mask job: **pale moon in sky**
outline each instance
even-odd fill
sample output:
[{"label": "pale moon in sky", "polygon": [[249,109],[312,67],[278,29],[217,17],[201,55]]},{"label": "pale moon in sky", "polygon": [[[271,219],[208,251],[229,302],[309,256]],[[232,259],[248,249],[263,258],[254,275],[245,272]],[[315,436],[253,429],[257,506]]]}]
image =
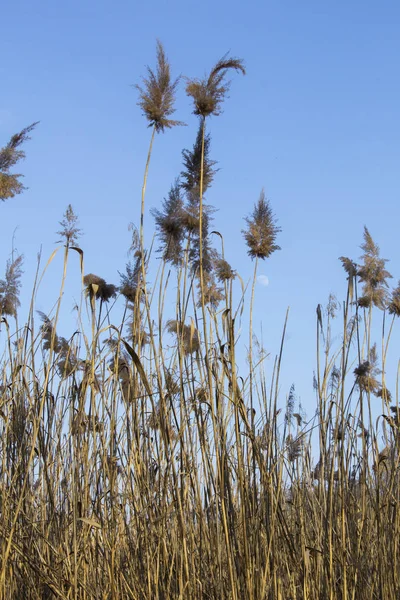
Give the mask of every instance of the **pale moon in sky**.
[{"label": "pale moon in sky", "polygon": [[261,285],[266,287],[267,286],[269,285],[269,280],[267,276],[265,275],[259,275],[257,279],[258,279],[258,281]]}]

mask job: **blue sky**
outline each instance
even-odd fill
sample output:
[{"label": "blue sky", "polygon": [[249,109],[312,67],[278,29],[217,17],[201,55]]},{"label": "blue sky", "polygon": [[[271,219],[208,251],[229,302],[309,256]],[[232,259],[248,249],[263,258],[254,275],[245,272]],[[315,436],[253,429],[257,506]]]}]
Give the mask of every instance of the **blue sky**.
[{"label": "blue sky", "polygon": [[[364,223],[368,226],[396,280],[400,278],[399,241],[400,84],[398,74],[400,53],[400,5],[394,1],[306,1],[208,2],[156,1],[152,2],[73,0],[67,2],[14,0],[2,7],[0,125],[0,147],[14,133],[34,121],[41,121],[26,148],[27,158],[22,168],[29,191],[0,206],[2,227],[0,254],[5,265],[15,227],[17,249],[25,255],[24,292],[28,298],[40,246],[46,261],[57,240],[58,223],[68,203],[72,203],[86,236],[82,237],[86,269],[118,284],[117,270],[123,270],[130,239],[128,222],[139,223],[141,182],[150,133],[136,103],[137,95],[131,84],[139,82],[147,64],[154,65],[156,37],[162,40],[176,75],[203,76],[227,50],[246,61],[247,77],[233,76],[231,90],[222,115],[208,122],[212,138],[211,154],[220,168],[207,200],[216,207],[215,226],[225,237],[226,256],[246,281],[253,271],[240,232],[263,186],[283,230],[278,241],[283,249],[260,267],[260,274],[268,276],[269,286],[258,285],[254,327],[259,334],[262,321],[264,344],[273,355],[277,350],[287,305],[291,306],[282,393],[294,382],[307,412],[313,413],[312,374],[315,364],[315,306],[333,292],[341,299],[345,297],[346,281],[338,256],[359,257]],[[192,146],[198,126],[182,84],[178,93],[176,118],[189,124],[157,136],[151,166],[146,203],[148,209],[158,207],[181,168],[181,150]],[[59,264],[52,266],[37,308],[49,312],[58,293]],[[151,216],[147,213],[148,241],[152,232]],[[74,304],[66,299],[66,310]]]}]

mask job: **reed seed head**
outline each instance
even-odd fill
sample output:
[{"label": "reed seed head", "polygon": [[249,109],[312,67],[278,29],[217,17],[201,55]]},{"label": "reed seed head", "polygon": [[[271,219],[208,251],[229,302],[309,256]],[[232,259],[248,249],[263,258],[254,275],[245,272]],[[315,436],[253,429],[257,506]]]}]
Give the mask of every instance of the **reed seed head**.
[{"label": "reed seed head", "polygon": [[346,257],[343,256],[338,259],[342,262],[342,264],[344,269],[350,278],[354,278],[357,274],[357,265],[350,259]]},{"label": "reed seed head", "polygon": [[360,390],[368,393],[372,393],[378,397],[381,388],[380,384],[376,377],[382,373],[378,366],[378,357],[376,349],[376,345],[373,345],[369,352],[369,358],[361,363],[359,365],[354,371],[354,375],[356,376],[356,384],[359,386]]},{"label": "reed seed head", "polygon": [[[127,300],[133,304],[137,301],[138,289],[142,287],[141,254],[139,251],[136,255],[134,260],[127,263],[125,273],[120,273],[121,283],[120,292]],[[139,300],[142,301],[142,297],[140,293]]]},{"label": "reed seed head", "polygon": [[367,227],[364,227],[364,241],[360,248],[365,252],[361,258],[363,262],[357,269],[358,280],[363,283],[363,293],[358,302],[359,306],[366,307],[373,305],[381,309],[385,309],[388,298],[387,290],[388,286],[387,279],[392,277],[390,273],[385,269],[386,259],[380,258],[380,254],[379,247],[375,244]]},{"label": "reed seed head", "polygon": [[60,222],[62,229],[56,233],[61,236],[64,240],[67,246],[77,245],[77,240],[82,234],[82,230],[78,226],[78,218],[74,212],[71,204],[69,204],[63,216],[63,218]]},{"label": "reed seed head", "polygon": [[277,234],[282,230],[276,224],[276,220],[269,202],[265,198],[265,193],[262,189],[258,202],[255,205],[254,209],[250,217],[246,217],[247,229],[242,230],[248,249],[248,253],[251,258],[257,258],[266,259],[274,252],[281,249],[276,243]]},{"label": "reed seed head", "polygon": [[198,351],[200,348],[200,338],[198,330],[194,326],[193,321],[191,325],[187,325],[176,320],[169,320],[166,325],[167,330],[168,332],[177,336],[178,340],[182,345],[185,354],[191,354]]},{"label": "reed seed head", "polygon": [[0,149],[0,200],[4,201],[7,199],[12,198],[19,194],[26,189],[20,181],[22,174],[13,174],[9,172],[17,163],[25,158],[25,152],[20,149],[21,145],[30,139],[29,133],[33,130],[38,123],[36,122],[27,127],[17,134],[13,135],[7,145]]},{"label": "reed seed head", "polygon": [[154,127],[157,132],[163,132],[167,128],[171,128],[178,125],[184,125],[184,122],[168,119],[175,111],[174,107],[176,90],[180,79],[179,76],[175,81],[171,81],[170,64],[166,56],[163,46],[160,41],[157,41],[157,67],[155,72],[149,67],[147,67],[147,77],[143,78],[143,86],[134,85],[139,92],[139,99],[138,103],[149,123],[149,127]]},{"label": "reed seed head", "polygon": [[218,306],[225,296],[224,297],[223,289],[218,285],[216,281],[213,273],[205,271],[203,274],[203,280],[204,286],[202,291],[200,279],[198,280],[198,284],[199,298],[197,306],[200,308],[202,305],[202,295],[205,305],[210,305],[213,310],[216,310]]},{"label": "reed seed head", "polygon": [[156,209],[151,212],[155,218],[156,228],[161,241],[161,245],[158,251],[161,252],[164,260],[178,266],[182,261],[182,255],[183,251],[182,246],[185,234],[183,201],[181,194],[179,181],[177,180],[171,188],[167,199],[164,199],[161,211]]},{"label": "reed seed head", "polygon": [[41,331],[43,342],[43,350],[48,350],[51,348],[53,339],[54,339],[53,348],[54,352],[57,353],[61,350],[61,345],[59,339],[57,335],[54,331],[53,323],[47,315],[41,311],[36,311],[42,321]]},{"label": "reed seed head", "polygon": [[235,272],[232,269],[230,264],[224,259],[220,258],[215,261],[215,274],[218,281],[222,282],[230,280],[235,278],[236,276]]},{"label": "reed seed head", "polygon": [[202,190],[204,194],[211,185],[217,170],[213,168],[217,163],[209,158],[211,139],[210,133],[204,136],[204,150],[202,154],[202,139],[203,129],[201,123],[198,129],[195,143],[192,150],[186,149],[182,151],[184,169],[181,173],[182,181],[181,186],[186,192],[194,195],[199,202],[200,194],[200,185],[201,175],[202,155],[203,153],[203,186]]},{"label": "reed seed head", "polygon": [[388,310],[389,314],[392,314],[396,316],[400,316],[400,282],[399,280],[398,286],[393,290],[391,294],[390,299],[388,306]]},{"label": "reed seed head", "polygon": [[115,298],[117,294],[117,289],[115,285],[111,284],[107,284],[104,279],[96,275],[92,274],[87,274],[83,280],[86,287],[86,292],[90,298],[94,298],[99,299],[104,302],[108,302],[111,298]]},{"label": "reed seed head", "polygon": [[290,462],[293,462],[301,456],[303,448],[303,439],[300,437],[294,438],[290,433],[286,439],[286,446],[288,458]]},{"label": "reed seed head", "polygon": [[19,255],[14,259],[7,260],[5,279],[0,281],[0,314],[17,317],[17,310],[20,305],[19,296],[21,285],[23,255]]},{"label": "reed seed head", "polygon": [[186,88],[187,95],[193,99],[194,105],[194,114],[198,115],[204,118],[211,115],[218,116],[221,112],[221,106],[226,96],[230,86],[230,82],[226,81],[226,76],[229,70],[240,72],[244,75],[246,73],[242,59],[229,58],[227,54],[219,60],[205,79],[189,79]]}]

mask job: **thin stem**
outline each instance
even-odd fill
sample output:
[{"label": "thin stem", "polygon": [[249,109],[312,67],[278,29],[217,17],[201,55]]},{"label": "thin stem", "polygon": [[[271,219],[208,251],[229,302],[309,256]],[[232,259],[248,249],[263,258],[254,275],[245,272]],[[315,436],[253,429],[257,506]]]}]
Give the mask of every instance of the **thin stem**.
[{"label": "thin stem", "polygon": [[144,217],[145,201],[145,197],[148,175],[150,162],[152,151],[156,130],[155,126],[153,126],[146,164],[145,169],[143,182],[142,186],[141,201],[141,208],[140,231],[140,247],[142,254],[142,261],[143,263],[144,243]]}]

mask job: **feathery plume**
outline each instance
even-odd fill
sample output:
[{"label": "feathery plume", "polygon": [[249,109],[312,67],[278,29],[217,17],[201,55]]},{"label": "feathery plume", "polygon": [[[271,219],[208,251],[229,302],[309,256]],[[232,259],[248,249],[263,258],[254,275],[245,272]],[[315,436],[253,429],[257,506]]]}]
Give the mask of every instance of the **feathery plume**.
[{"label": "feathery plume", "polygon": [[[182,151],[184,170],[180,173],[183,180],[181,186],[187,193],[195,196],[199,202],[200,194],[201,164],[202,164],[202,141],[203,129],[200,123],[194,145],[192,150],[186,149]],[[209,158],[211,139],[210,134],[205,134],[204,139],[203,166],[203,194],[209,188],[217,170],[213,168],[217,163]]]},{"label": "feathery plume", "polygon": [[117,289],[115,285],[111,284],[107,284],[105,280],[97,275],[92,274],[88,274],[84,276],[83,282],[86,287],[86,292],[89,297],[99,299],[104,302],[108,302],[111,298],[115,298],[117,293]]},{"label": "feathery plume", "polygon": [[382,373],[378,366],[378,357],[376,347],[376,343],[370,348],[368,360],[362,362],[354,371],[356,378],[356,383],[362,391],[373,393],[374,395],[378,396],[381,388],[379,381],[375,378]]},{"label": "feathery plume", "polygon": [[181,264],[182,256],[182,243],[184,238],[185,232],[183,217],[183,200],[181,196],[178,179],[171,188],[167,199],[163,199],[162,210],[153,209],[152,213],[155,218],[156,227],[161,241],[161,246],[158,251],[162,253],[163,259],[175,265]]},{"label": "feathery plume", "polygon": [[285,421],[290,424],[292,423],[292,419],[294,411],[296,398],[295,390],[295,386],[293,383],[290,388],[289,394],[287,399],[285,417]]},{"label": "feathery plume", "polygon": [[391,401],[392,397],[392,395],[389,389],[384,386],[376,393],[377,398],[378,397],[380,397],[387,403],[389,403]]},{"label": "feathery plume", "polygon": [[300,437],[294,438],[290,433],[287,437],[285,442],[287,451],[288,458],[290,462],[293,462],[301,456],[303,448],[303,439]]},{"label": "feathery plume", "polygon": [[347,274],[348,274],[349,278],[354,278],[357,274],[357,265],[350,259],[346,257],[342,256],[343,257],[339,257],[339,259],[342,263],[342,265]]},{"label": "feathery plume", "polygon": [[198,330],[194,327],[193,322],[191,326],[187,325],[176,320],[169,320],[166,325],[166,326],[168,332],[176,335],[178,339],[182,344],[184,352],[187,354],[191,354],[199,350],[200,346],[200,338]]},{"label": "feathery plume", "polygon": [[43,350],[49,350],[52,345],[53,336],[54,338],[53,349],[55,353],[58,353],[64,348],[69,345],[68,344],[64,337],[59,337],[54,331],[53,323],[50,319],[44,312],[38,310],[36,311],[40,318],[42,322],[41,328],[41,332],[43,341]]},{"label": "feathery plume", "polygon": [[390,299],[388,306],[388,312],[396,316],[400,316],[400,282],[399,280],[398,286],[393,290],[391,294]]},{"label": "feathery plume", "polygon": [[22,144],[30,139],[29,134],[39,122],[35,122],[17,134],[13,135],[7,145],[0,149],[0,200],[4,201],[17,195],[26,189],[20,181],[22,174],[12,174],[8,171],[20,161],[25,158],[25,152],[19,148]]},{"label": "feathery plume", "polygon": [[[200,219],[198,198],[191,194],[187,197],[187,203],[182,216],[182,221],[185,228],[190,236],[189,260],[193,273],[197,273],[200,266],[200,236],[199,225]],[[214,262],[217,258],[217,251],[212,247],[209,236],[210,224],[212,220],[213,207],[205,204],[203,206],[202,231],[202,247],[203,269],[203,273],[209,273],[213,270]]]},{"label": "feathery plume", "polygon": [[275,242],[277,235],[282,229],[276,225],[276,220],[269,203],[265,198],[265,193],[263,189],[250,217],[246,217],[247,229],[242,231],[248,247],[248,254],[253,258],[259,258],[263,259],[268,258],[274,252],[281,249]]},{"label": "feathery plume", "polygon": [[143,78],[143,87],[137,84],[135,86],[139,93],[139,99],[138,103],[149,123],[149,127],[153,126],[157,132],[164,132],[165,128],[171,128],[178,125],[184,125],[184,123],[167,118],[175,112],[174,104],[176,91],[180,78],[178,77],[175,81],[171,81],[170,68],[170,64],[166,56],[163,46],[160,41],[157,41],[157,68],[155,73],[150,67],[147,67],[147,78]]},{"label": "feathery plume", "polygon": [[84,369],[84,361],[80,360],[77,356],[74,351],[65,339],[66,338],[59,338],[59,343],[60,347],[58,351],[59,359],[57,363],[57,368],[61,378],[66,378],[73,374],[75,371]]},{"label": "feathery plume", "polygon": [[[120,292],[127,300],[133,304],[135,303],[137,295],[138,287],[142,287],[143,282],[141,266],[141,257],[142,255],[140,251],[136,251],[134,261],[127,262],[125,274],[119,273],[121,279]],[[141,295],[138,299],[142,300]]]},{"label": "feathery plume", "polygon": [[77,240],[82,234],[82,230],[78,226],[78,218],[74,212],[71,204],[69,204],[63,216],[63,219],[59,223],[62,229],[56,233],[61,236],[61,238],[65,240],[66,246],[69,247],[73,245],[77,245]]},{"label": "feathery plume", "polygon": [[387,290],[388,286],[387,279],[392,277],[390,273],[385,269],[386,259],[380,258],[380,254],[379,247],[375,244],[367,227],[364,227],[364,243],[360,246],[364,253],[362,256],[363,264],[358,267],[357,274],[360,280],[363,284],[363,294],[358,300],[359,307],[367,307],[374,305],[379,308],[384,309],[387,303],[388,295]]},{"label": "feathery plume", "polygon": [[20,306],[19,295],[21,284],[20,280],[22,275],[22,268],[23,256],[19,254],[15,259],[11,259],[7,261],[6,271],[4,280],[0,280],[0,314],[12,316],[16,317],[18,307]]},{"label": "feathery plume", "polygon": [[[210,305],[215,311],[219,304],[225,297],[222,288],[218,286],[213,273],[204,271],[203,284],[204,305]],[[202,305],[202,297],[201,282],[198,281],[199,299],[197,307],[198,305],[199,309]]]},{"label": "feathery plume", "polygon": [[216,116],[221,113],[221,106],[226,96],[231,83],[226,81],[226,76],[229,70],[233,70],[240,72],[244,75],[246,73],[242,59],[229,58],[227,54],[219,60],[205,79],[189,79],[187,83],[186,90],[188,96],[192,97],[194,104],[194,114],[198,115],[204,118],[212,114]]},{"label": "feathery plume", "polygon": [[224,259],[220,258],[215,261],[215,274],[218,281],[222,282],[236,278],[236,273],[232,269],[230,264]]}]

